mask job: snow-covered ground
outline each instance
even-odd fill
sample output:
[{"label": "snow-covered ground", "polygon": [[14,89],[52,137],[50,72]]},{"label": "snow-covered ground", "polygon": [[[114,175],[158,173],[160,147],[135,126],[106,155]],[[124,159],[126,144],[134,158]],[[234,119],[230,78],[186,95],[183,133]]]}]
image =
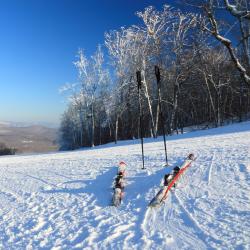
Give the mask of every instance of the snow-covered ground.
[{"label": "snow-covered ground", "polygon": [[[163,206],[156,209],[147,208],[147,205],[159,189],[159,184],[163,175],[172,169],[162,167],[164,160],[164,148],[161,140],[146,140],[145,149],[146,170],[141,170],[141,150],[139,141],[132,141],[120,142],[116,147],[112,144],[87,150],[52,154],[0,157],[0,249],[146,249],[250,249],[250,121],[220,128],[189,133],[179,136],[168,137],[167,145],[170,166],[179,165],[188,153],[193,152],[198,158],[188,170],[175,191],[171,193]],[[117,170],[115,165],[122,160],[128,163],[125,193],[126,192],[122,205],[118,208],[110,206],[112,194],[112,182]]]}]

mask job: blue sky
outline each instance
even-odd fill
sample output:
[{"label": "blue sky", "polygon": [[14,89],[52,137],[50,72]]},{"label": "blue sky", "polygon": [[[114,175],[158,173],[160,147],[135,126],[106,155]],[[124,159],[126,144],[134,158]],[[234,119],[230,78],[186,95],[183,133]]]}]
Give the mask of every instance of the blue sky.
[{"label": "blue sky", "polygon": [[134,14],[137,10],[141,10],[150,5],[153,5],[159,8],[165,3],[170,3],[175,1],[147,0],[148,1],[139,0],[22,0],[0,0],[0,114],[0,121],[37,122],[46,122],[59,123],[62,114],[66,107],[65,100],[59,93],[58,90],[62,85],[68,82],[75,82],[77,79],[77,73],[72,63],[75,59],[78,48],[83,48],[87,54],[92,54],[95,50],[98,43],[103,43],[104,39],[104,32],[113,29],[119,29],[119,27],[138,23],[138,19]]}]

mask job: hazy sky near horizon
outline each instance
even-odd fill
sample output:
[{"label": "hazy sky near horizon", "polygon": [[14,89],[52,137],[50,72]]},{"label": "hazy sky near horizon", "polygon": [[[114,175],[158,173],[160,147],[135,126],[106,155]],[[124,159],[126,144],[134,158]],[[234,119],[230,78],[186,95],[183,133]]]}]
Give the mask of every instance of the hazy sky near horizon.
[{"label": "hazy sky near horizon", "polygon": [[58,123],[62,114],[66,107],[65,98],[59,94],[59,88],[66,83],[73,83],[77,81],[77,73],[72,63],[79,48],[83,48],[88,55],[92,54],[95,50],[98,43],[103,44],[104,40],[104,32],[110,30],[138,23],[139,19],[135,16],[135,12],[151,5],[161,8],[163,4],[170,4],[176,1],[146,0],[45,0],[0,0],[0,30],[1,34],[0,43],[0,121],[35,122],[45,122]]}]

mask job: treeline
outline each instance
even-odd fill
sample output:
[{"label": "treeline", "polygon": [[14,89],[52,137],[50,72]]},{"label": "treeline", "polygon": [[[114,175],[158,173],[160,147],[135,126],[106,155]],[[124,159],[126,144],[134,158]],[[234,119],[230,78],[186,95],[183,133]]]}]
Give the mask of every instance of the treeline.
[{"label": "treeline", "polygon": [[[205,5],[196,13],[185,13],[164,5],[162,10],[157,10],[153,7],[148,7],[144,11],[135,13],[141,20],[140,25],[134,25],[130,27],[105,33],[105,48],[98,46],[95,54],[87,59],[82,49],[78,53],[78,57],[75,65],[79,73],[79,83],[65,86],[63,90],[70,94],[69,105],[63,116],[61,123],[61,149],[73,149],[85,146],[92,146],[114,141],[139,137],[139,121],[138,90],[136,72],[140,71],[142,80],[141,98],[143,115],[142,124],[144,137],[155,137],[161,134],[164,125],[168,135],[181,132],[183,127],[202,124],[206,125],[221,126],[226,121],[236,119],[240,121],[246,118],[250,110],[250,90],[249,85],[250,59],[250,18],[245,18],[249,7],[241,2],[232,9],[224,9],[235,19],[217,20],[216,10],[218,6],[209,1],[210,5]],[[155,70],[155,66],[159,67],[160,72],[162,116],[165,123],[161,122]],[[107,49],[109,56],[105,63],[103,49]],[[237,10],[239,15],[245,11],[244,16],[238,16],[231,12]],[[217,0],[216,4],[220,4]]]},{"label": "treeline", "polygon": [[14,155],[17,151],[15,148],[11,148],[7,147],[4,143],[0,143],[0,156],[7,155]]}]

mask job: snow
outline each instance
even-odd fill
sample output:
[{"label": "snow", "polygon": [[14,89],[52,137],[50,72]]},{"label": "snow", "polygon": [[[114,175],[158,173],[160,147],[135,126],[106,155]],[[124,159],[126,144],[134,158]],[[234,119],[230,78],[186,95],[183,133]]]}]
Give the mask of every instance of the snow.
[{"label": "snow", "polygon": [[[0,249],[146,249],[250,249],[250,139],[250,121],[220,128],[193,132],[167,138],[169,162],[171,166],[180,164],[185,156],[192,151],[198,157],[178,184],[177,189],[171,193],[163,206],[159,208],[147,208],[147,205],[157,192],[163,175],[172,169],[162,167],[164,162],[164,147],[161,139],[145,139],[145,156],[146,170],[142,170],[140,145],[138,140],[118,142],[118,145],[111,144],[79,151],[48,154],[20,156],[5,156],[0,158]],[[122,160],[127,163],[125,196],[121,206],[117,208],[110,206],[112,195],[112,182],[117,170],[117,164]]]},{"label": "snow", "polygon": [[33,141],[31,140],[23,140],[22,143],[33,143]]}]

